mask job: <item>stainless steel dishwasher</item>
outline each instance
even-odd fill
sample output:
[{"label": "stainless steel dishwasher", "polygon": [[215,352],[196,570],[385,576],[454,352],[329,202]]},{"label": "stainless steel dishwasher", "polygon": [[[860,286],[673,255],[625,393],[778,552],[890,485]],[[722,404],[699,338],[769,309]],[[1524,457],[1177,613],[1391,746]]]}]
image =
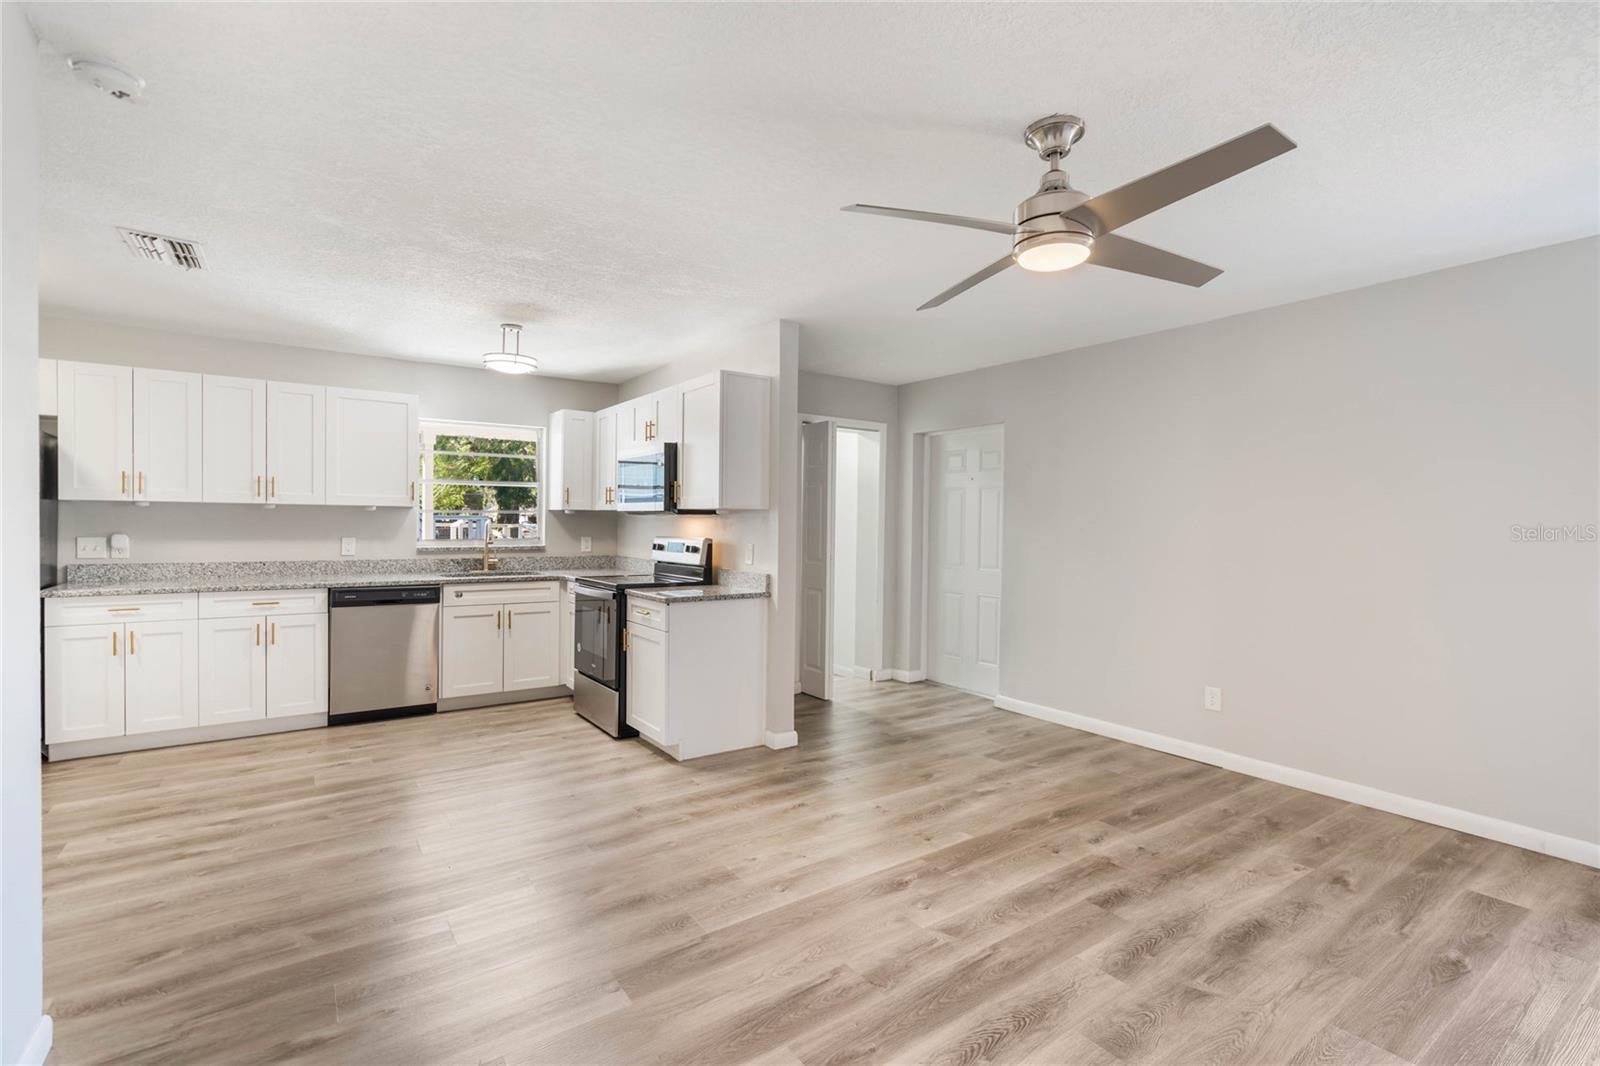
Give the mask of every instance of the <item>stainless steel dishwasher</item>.
[{"label": "stainless steel dishwasher", "polygon": [[329,590],[330,620],[329,674],[330,678],[330,725],[437,712],[439,587],[407,585]]}]

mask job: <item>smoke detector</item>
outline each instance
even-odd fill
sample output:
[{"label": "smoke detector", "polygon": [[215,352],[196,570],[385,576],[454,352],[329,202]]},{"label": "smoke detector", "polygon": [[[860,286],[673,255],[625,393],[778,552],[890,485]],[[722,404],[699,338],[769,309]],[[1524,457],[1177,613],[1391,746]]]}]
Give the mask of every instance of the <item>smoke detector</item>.
[{"label": "smoke detector", "polygon": [[69,70],[82,82],[118,100],[132,100],[140,97],[146,84],[144,79],[107,60],[88,56],[71,56],[66,59]]},{"label": "smoke detector", "polygon": [[125,247],[137,258],[178,267],[187,271],[204,269],[205,265],[202,248],[198,242],[131,229],[118,227],[117,231]]}]

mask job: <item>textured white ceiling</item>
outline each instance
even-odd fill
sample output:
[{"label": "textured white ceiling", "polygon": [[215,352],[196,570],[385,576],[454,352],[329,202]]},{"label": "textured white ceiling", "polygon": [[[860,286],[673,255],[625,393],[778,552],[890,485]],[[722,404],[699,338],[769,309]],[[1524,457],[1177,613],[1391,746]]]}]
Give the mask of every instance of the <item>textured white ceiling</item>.
[{"label": "textured white ceiling", "polygon": [[[618,381],[665,362],[709,335],[778,316],[799,320],[806,368],[899,383],[1171,327],[1600,232],[1595,4],[1301,5],[559,5],[373,4],[33,4],[27,10],[43,42],[43,277],[45,309],[127,323],[350,351],[473,364],[507,319],[527,322],[526,343],[554,374]],[[1129,226],[1126,234],[1227,269],[1201,290],[1093,268],[1042,277],[1014,269],[931,312],[914,306],[1005,252],[1006,237],[838,212],[854,200],[1006,219],[1043,167],[1019,140],[1028,121],[1057,109],[1083,115],[1089,132],[1068,163],[1076,185],[1098,193],[1271,120],[1301,145],[1298,150]],[[116,243],[116,224],[201,240],[212,269],[196,276],[135,261]],[[74,82],[59,59],[73,51],[109,55],[149,80],[141,102],[120,104]]]}]

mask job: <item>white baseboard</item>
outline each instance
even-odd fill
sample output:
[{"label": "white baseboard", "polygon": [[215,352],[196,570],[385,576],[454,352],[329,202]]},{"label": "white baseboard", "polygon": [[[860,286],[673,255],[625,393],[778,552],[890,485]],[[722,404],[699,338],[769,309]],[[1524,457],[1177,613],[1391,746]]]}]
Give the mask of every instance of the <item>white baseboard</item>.
[{"label": "white baseboard", "polygon": [[765,746],[772,749],[783,749],[798,746],[798,736],[796,731],[791,730],[783,733],[777,733],[767,730],[764,735]]},{"label": "white baseboard", "polygon": [[19,1066],[42,1066],[52,1047],[53,1041],[53,1021],[51,1015],[41,1015],[18,1061]]},{"label": "white baseboard", "polygon": [[1002,695],[993,701],[1001,709],[1123,741],[1263,779],[1591,866],[1600,868],[1600,844],[1544,831],[1536,828],[1226,751],[1187,741]]},{"label": "white baseboard", "polygon": [[908,683],[914,683],[926,680],[926,672],[921,670],[908,670],[890,669],[882,672],[881,676],[886,679]]}]

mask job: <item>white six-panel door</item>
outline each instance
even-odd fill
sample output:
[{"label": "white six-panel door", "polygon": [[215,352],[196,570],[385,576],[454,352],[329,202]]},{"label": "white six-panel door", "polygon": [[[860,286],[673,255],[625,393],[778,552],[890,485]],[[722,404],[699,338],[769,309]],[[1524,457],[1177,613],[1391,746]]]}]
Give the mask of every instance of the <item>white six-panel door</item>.
[{"label": "white six-panel door", "polygon": [[834,422],[809,422],[802,426],[801,454],[800,637],[798,676],[802,691],[818,698],[831,699],[832,671],[831,667],[832,611],[829,606],[833,566],[831,547],[834,480],[832,475]]},{"label": "white six-panel door", "polygon": [[930,679],[991,697],[998,692],[998,662],[1000,647],[1004,449],[1003,427],[994,426],[937,434],[930,438],[928,522],[928,675]]},{"label": "white six-panel door", "polygon": [[274,382],[267,383],[267,451],[266,456],[267,502],[278,504],[322,504],[325,499],[325,417],[326,389],[322,386]]},{"label": "white six-panel door", "polygon": [[267,384],[264,380],[205,375],[203,384],[204,408],[204,501],[223,503],[266,503]]},{"label": "white six-panel door", "polygon": [[505,608],[503,687],[507,692],[556,686],[562,684],[559,674],[560,662],[558,642],[560,629],[558,611],[564,606],[558,601],[538,603],[508,604]]},{"label": "white six-panel door", "polygon": [[266,657],[267,623],[261,616],[199,620],[198,628],[198,724],[202,726],[266,718],[267,692]]},{"label": "white six-panel door", "polygon": [[122,623],[44,628],[44,653],[49,684],[44,687],[45,736],[52,744],[125,735],[124,655],[126,650]]},{"label": "white six-panel door", "polygon": [[266,717],[286,717],[298,715],[328,713],[328,615],[318,614],[273,616],[265,619],[267,634],[266,661]]},{"label": "white six-panel door", "polygon": [[126,646],[125,664],[126,735],[193,727],[198,724],[197,678],[197,624],[194,620],[130,622],[125,628]]},{"label": "white six-panel door", "polygon": [[58,365],[58,493],[61,500],[126,500],[134,498],[132,404],[133,371],[130,367],[62,361]]},{"label": "white six-panel door", "polygon": [[200,374],[135,367],[132,378],[133,498],[139,501],[199,502],[202,497],[202,378]]}]

